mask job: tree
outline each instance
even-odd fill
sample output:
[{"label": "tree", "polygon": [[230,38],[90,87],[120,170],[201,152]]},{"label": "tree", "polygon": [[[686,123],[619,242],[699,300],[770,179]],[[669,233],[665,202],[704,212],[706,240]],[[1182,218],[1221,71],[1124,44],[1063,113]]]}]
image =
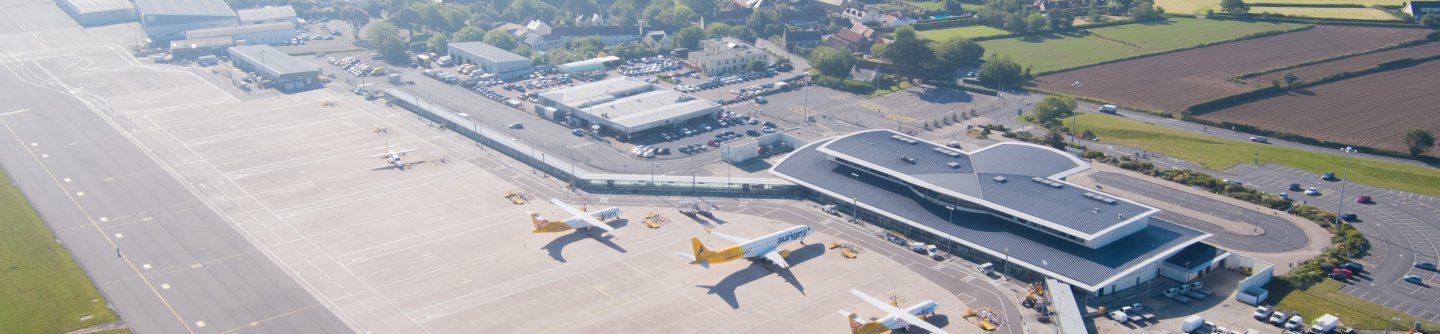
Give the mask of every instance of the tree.
[{"label": "tree", "polygon": [[707,24],[705,31],[706,38],[711,38],[732,37],[744,40],[748,40],[752,39],[751,32],[746,27],[740,26],[735,26],[724,23],[716,23],[712,24]]},{"label": "tree", "polygon": [[1031,32],[1039,33],[1047,29],[1049,21],[1043,14],[1036,12],[1029,14],[1026,18],[1026,25]]},{"label": "tree", "polygon": [[1002,28],[1009,31],[1022,34],[1029,32],[1029,25],[1026,20],[1027,16],[1020,13],[1014,13],[1007,16],[1004,20],[1004,24]]},{"label": "tree", "polygon": [[1287,89],[1294,89],[1296,84],[1299,80],[1298,76],[1291,72],[1286,72],[1283,77],[1284,82],[1285,81]]},{"label": "tree", "polygon": [[446,53],[448,42],[443,34],[437,33],[433,33],[426,41],[427,46],[430,51],[440,53]]},{"label": "tree", "polygon": [[819,46],[810,52],[807,58],[812,66],[818,70],[823,75],[840,78],[848,77],[849,72],[856,62],[853,54],[845,50],[841,50],[826,46]]},{"label": "tree", "polygon": [[1433,29],[1440,29],[1440,13],[1429,13],[1421,16],[1418,21],[1426,27]]},{"label": "tree", "polygon": [[381,54],[383,59],[393,64],[403,64],[408,62],[408,56],[404,42],[399,37],[398,32],[398,28],[388,22],[380,21],[367,28],[366,32],[369,37],[369,47]]},{"label": "tree", "polygon": [[993,54],[981,66],[977,75],[977,79],[983,84],[991,87],[995,87],[1003,90],[1006,85],[1013,87],[1021,86],[1024,82],[1023,69],[1018,63],[1015,63],[1008,55],[1003,57]]},{"label": "tree", "polygon": [[1063,150],[1067,147],[1062,132],[1051,129],[1046,135],[1043,141],[1045,145],[1052,147],[1059,150]]},{"label": "tree", "polygon": [[1416,128],[1407,130],[1404,134],[1404,143],[1412,156],[1418,156],[1435,145],[1435,137],[1428,130]]},{"label": "tree", "polygon": [[416,27],[421,24],[421,16],[419,11],[417,11],[413,6],[404,8],[396,12],[391,13],[386,16],[388,21],[393,23],[400,27],[402,27],[413,34]]},{"label": "tree", "polygon": [[756,60],[751,62],[746,66],[746,70],[754,72],[755,71],[764,71],[767,66],[765,62],[758,60]]},{"label": "tree", "polygon": [[964,12],[963,6],[961,0],[943,0],[943,9],[953,15],[958,15]]},{"label": "tree", "polygon": [[369,22],[369,15],[365,11],[353,6],[345,6],[340,12],[340,16],[342,20],[350,24],[352,36],[354,36],[358,39],[360,39],[359,33],[361,28],[362,27]]},{"label": "tree", "polygon": [[1053,31],[1061,31],[1068,30],[1073,27],[1073,23],[1075,19],[1075,15],[1072,11],[1054,10],[1047,14],[1047,18],[1049,19],[1049,28]]},{"label": "tree", "polygon": [[685,6],[689,8],[694,12],[704,16],[713,14],[716,9],[716,2],[713,0],[677,0],[676,4]]},{"label": "tree", "polygon": [[896,28],[895,33],[895,41],[886,46],[882,56],[892,64],[899,75],[911,81],[920,78],[929,77],[932,73],[928,67],[936,59],[933,52],[924,42],[917,40],[915,29],[907,25]]},{"label": "tree", "polygon": [[704,38],[704,32],[699,28],[695,26],[688,26],[678,31],[672,38],[675,42],[677,46],[683,48],[695,49],[699,46],[699,41]]},{"label": "tree", "polygon": [[1035,103],[1032,113],[1035,122],[1049,128],[1054,128],[1060,126],[1063,119],[1072,115],[1077,106],[1077,102],[1073,97],[1062,95],[1051,95]]},{"label": "tree", "polygon": [[1134,3],[1130,9],[1130,15],[1132,19],[1143,22],[1148,21],[1161,21],[1165,19],[1164,13],[1164,9],[1147,0]]},{"label": "tree", "polygon": [[1087,18],[1087,22],[1091,24],[1105,22],[1109,19],[1100,8],[1092,8],[1088,11]]},{"label": "tree", "polygon": [[[488,33],[477,27],[465,27],[454,33],[451,40],[456,43],[479,41],[483,41],[487,37]],[[496,46],[505,49],[510,49],[497,45]]]},{"label": "tree", "polygon": [[1250,9],[1248,5],[1242,0],[1222,0],[1220,4],[1222,10],[1230,14],[1238,15],[1247,13]]},{"label": "tree", "polygon": [[869,50],[869,55],[879,55],[883,54],[887,44],[876,42],[870,45]]},{"label": "tree", "polygon": [[938,72],[947,73],[954,70],[959,67],[971,64],[978,60],[983,56],[985,49],[979,44],[968,39],[956,37],[938,43],[932,44],[933,51],[938,62]]},{"label": "tree", "polygon": [[[518,45],[516,37],[508,32],[497,29],[485,33],[481,40],[487,44],[506,50],[512,50]],[[471,27],[463,28],[455,34],[457,39],[463,34],[468,34],[467,30]]]},{"label": "tree", "polygon": [[785,26],[781,18],[779,10],[767,8],[754,10],[745,24],[755,36],[761,38],[768,38],[772,36],[778,35],[784,32]]}]

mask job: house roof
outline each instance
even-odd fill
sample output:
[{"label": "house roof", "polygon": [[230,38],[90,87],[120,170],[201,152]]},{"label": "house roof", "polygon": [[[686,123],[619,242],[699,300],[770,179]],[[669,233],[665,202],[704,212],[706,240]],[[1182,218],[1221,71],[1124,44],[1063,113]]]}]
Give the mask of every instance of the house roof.
[{"label": "house roof", "polygon": [[[833,144],[836,139],[825,139],[800,148],[770,170],[777,176],[823,193],[833,198],[853,199],[861,206],[926,232],[947,238],[997,258],[1008,255],[1010,262],[1093,291],[1110,284],[1150,263],[1154,263],[1210,236],[1203,232],[1156,219],[1142,229],[1099,248],[1089,248],[1031,228],[990,215],[957,210],[953,211],[920,196],[907,186],[830,161],[827,154],[816,149]],[[1014,183],[1031,181],[1017,179]]]},{"label": "house roof", "polygon": [[641,29],[639,26],[594,26],[580,27],[569,26],[565,27],[552,27],[551,34],[547,36],[564,37],[604,36],[623,36],[632,35],[639,36]]},{"label": "house roof", "polygon": [[185,16],[218,16],[233,17],[237,15],[223,0],[135,0],[135,3],[141,15],[162,15]]},{"label": "house roof", "polygon": [[790,31],[788,30],[784,32],[783,39],[788,43],[803,41],[820,41],[822,35],[817,31]]}]

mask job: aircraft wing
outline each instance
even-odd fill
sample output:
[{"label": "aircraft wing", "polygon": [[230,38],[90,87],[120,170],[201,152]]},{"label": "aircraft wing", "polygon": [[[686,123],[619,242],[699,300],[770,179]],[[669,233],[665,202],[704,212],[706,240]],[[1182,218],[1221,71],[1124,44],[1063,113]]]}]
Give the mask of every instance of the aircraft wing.
[{"label": "aircraft wing", "polygon": [[750,239],[742,238],[722,233],[713,231],[706,227],[706,232],[714,235],[733,243],[738,244],[742,244],[750,241]]},{"label": "aircraft wing", "polygon": [[385,154],[379,154],[367,156],[364,158],[385,158],[390,154],[386,153],[383,153]]},{"label": "aircraft wing", "polygon": [[907,312],[889,304],[881,301],[852,288],[851,293],[876,307],[881,309],[905,323],[911,325],[922,328],[932,333],[946,334],[947,332]]},{"label": "aircraft wing", "polygon": [[414,152],[419,150],[421,149],[406,149],[408,150],[404,150],[392,152],[394,154],[404,155],[405,154],[410,152]]},{"label": "aircraft wing", "polygon": [[[590,226],[600,228],[606,231],[613,231],[613,227],[607,225],[595,218],[589,213],[581,211],[561,201],[552,198],[551,202],[562,208],[573,216],[572,219],[578,218],[580,221]],[[569,222],[570,218],[565,221]]]},{"label": "aircraft wing", "polygon": [[765,254],[764,257],[768,260],[778,265],[782,268],[789,268],[788,264],[780,254],[778,250],[773,250]]}]

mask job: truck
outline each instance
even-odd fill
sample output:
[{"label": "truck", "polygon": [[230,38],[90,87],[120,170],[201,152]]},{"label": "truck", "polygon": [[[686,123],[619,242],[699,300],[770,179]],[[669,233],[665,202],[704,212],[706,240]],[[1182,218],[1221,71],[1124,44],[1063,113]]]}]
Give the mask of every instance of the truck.
[{"label": "truck", "polygon": [[925,251],[928,256],[938,261],[943,260],[943,257],[936,245],[931,244],[925,247]]},{"label": "truck", "polygon": [[1309,330],[1310,333],[1327,333],[1334,329],[1339,323],[1339,318],[1330,314],[1324,314],[1324,315],[1314,320]]},{"label": "truck", "polygon": [[1296,331],[1300,330],[1304,325],[1304,318],[1298,314],[1294,314],[1285,322],[1284,326],[1287,330]]},{"label": "truck", "polygon": [[1197,332],[1203,327],[1205,322],[1203,317],[1197,315],[1193,315],[1183,320],[1181,326],[1180,331],[1187,333]]}]

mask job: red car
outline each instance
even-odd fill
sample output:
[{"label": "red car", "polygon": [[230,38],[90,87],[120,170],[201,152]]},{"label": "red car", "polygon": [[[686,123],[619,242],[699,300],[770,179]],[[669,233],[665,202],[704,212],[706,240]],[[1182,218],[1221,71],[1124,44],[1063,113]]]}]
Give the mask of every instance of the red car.
[{"label": "red car", "polygon": [[1372,200],[1371,196],[1367,195],[1362,195],[1357,197],[1356,202],[1359,203],[1364,204],[1368,204],[1372,202]]},{"label": "red car", "polygon": [[1334,270],[1333,268],[1333,273],[1344,275],[1347,279],[1353,277],[1354,273],[1354,272],[1349,269],[1341,268],[1335,268]]}]

